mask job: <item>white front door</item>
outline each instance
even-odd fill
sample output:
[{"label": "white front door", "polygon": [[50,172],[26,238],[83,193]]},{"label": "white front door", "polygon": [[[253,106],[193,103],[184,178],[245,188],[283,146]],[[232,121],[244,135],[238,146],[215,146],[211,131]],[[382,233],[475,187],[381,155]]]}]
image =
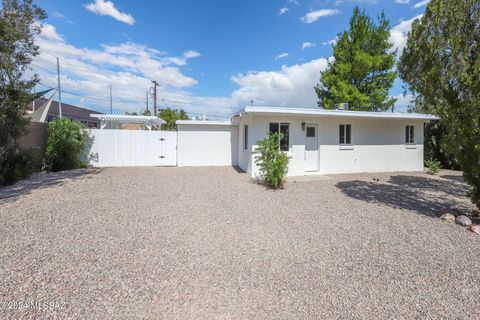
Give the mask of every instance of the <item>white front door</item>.
[{"label": "white front door", "polygon": [[316,124],[307,124],[305,130],[305,171],[318,171],[318,128]]}]

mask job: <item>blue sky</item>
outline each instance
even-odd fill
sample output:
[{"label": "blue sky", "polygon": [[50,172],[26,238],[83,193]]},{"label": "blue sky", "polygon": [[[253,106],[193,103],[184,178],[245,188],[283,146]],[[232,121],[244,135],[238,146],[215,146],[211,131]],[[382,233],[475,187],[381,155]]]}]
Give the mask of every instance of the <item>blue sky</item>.
[{"label": "blue sky", "polygon": [[[55,85],[55,57],[60,57],[63,89],[67,92],[63,95],[65,101],[102,111],[108,111],[108,85],[113,84],[114,112],[139,111],[145,108],[145,97],[150,85],[149,80],[156,80],[161,84],[158,103],[160,107],[168,106],[185,109],[191,113],[227,116],[252,101],[257,105],[316,107],[316,100],[313,89],[332,54],[331,45],[337,34],[346,28],[354,7],[359,6],[372,16],[377,16],[383,9],[392,24],[391,40],[396,48],[402,49],[412,21],[422,14],[428,1],[412,0],[355,0],[297,1],[293,0],[237,1],[206,1],[183,0],[169,1],[73,0],[69,1],[37,0],[38,4],[46,10],[48,15],[43,32],[37,39],[41,53],[32,66],[42,79],[38,90]],[[391,96],[399,96],[403,92],[401,82],[397,81],[391,91]],[[408,98],[399,97],[398,108],[403,110]]]}]

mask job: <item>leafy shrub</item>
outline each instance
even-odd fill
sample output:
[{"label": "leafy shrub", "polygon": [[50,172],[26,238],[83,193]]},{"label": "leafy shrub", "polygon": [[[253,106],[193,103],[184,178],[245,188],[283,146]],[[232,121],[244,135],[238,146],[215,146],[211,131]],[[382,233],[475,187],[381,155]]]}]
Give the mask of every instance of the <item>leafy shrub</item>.
[{"label": "leafy shrub", "polygon": [[434,175],[438,174],[441,168],[441,164],[440,161],[433,159],[429,159],[425,161],[427,168],[427,173],[433,175]]},{"label": "leafy shrub", "polygon": [[[439,161],[442,168],[456,170],[460,170],[460,166],[454,156],[450,151],[447,139],[447,127],[444,123],[439,120],[435,120],[430,122],[426,124],[425,128],[424,155],[425,159],[435,159]],[[425,164],[428,168],[428,166],[425,160]]]},{"label": "leafy shrub", "polygon": [[86,146],[88,139],[88,134],[80,123],[72,121],[68,118],[60,117],[49,123],[47,131],[48,137],[44,165],[45,170],[50,171],[55,171],[68,170],[85,167],[87,165],[81,160],[86,158],[84,155]]},{"label": "leafy shrub", "polygon": [[33,150],[23,150],[18,148],[16,149],[4,149],[0,155],[0,185],[6,185],[11,184],[19,180],[27,178],[33,173],[40,170],[41,166],[41,161],[39,153]]},{"label": "leafy shrub", "polygon": [[279,150],[279,142],[283,135],[278,133],[269,133],[264,140],[257,142],[258,146],[255,153],[259,154],[256,158],[255,162],[260,168],[260,174],[262,177],[266,186],[274,189],[283,188],[287,171],[288,171],[288,158],[285,152]]}]

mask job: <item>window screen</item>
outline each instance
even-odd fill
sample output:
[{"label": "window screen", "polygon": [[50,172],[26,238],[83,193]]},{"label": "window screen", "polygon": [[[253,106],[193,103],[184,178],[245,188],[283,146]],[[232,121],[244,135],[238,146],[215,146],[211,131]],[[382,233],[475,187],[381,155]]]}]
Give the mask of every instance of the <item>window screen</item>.
[{"label": "window screen", "polygon": [[287,123],[270,123],[269,126],[269,132],[272,133],[280,133],[283,135],[279,142],[279,144],[280,150],[284,151],[288,151],[289,149],[289,124]]},{"label": "window screen", "polygon": [[244,150],[248,150],[248,125],[244,125]]},{"label": "window screen", "polygon": [[307,127],[306,132],[306,136],[309,137],[315,137],[315,127]]},{"label": "window screen", "polygon": [[342,124],[340,125],[339,126],[339,144],[345,144],[349,145],[352,144],[351,137],[351,125],[349,124]]},{"label": "window screen", "polygon": [[405,140],[407,144],[413,144],[414,142],[414,126],[410,125],[407,125],[406,128],[406,140]]},{"label": "window screen", "polygon": [[284,151],[288,151],[289,149],[289,124],[287,123],[281,123],[280,126],[280,132],[281,132],[283,136],[280,140],[280,150]]}]

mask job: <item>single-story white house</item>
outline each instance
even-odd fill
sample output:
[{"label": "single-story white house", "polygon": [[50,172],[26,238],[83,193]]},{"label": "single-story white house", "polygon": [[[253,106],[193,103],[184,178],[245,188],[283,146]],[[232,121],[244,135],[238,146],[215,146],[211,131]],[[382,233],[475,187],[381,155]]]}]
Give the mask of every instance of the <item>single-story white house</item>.
[{"label": "single-story white house", "polygon": [[281,132],[285,136],[279,143],[279,148],[287,153],[289,160],[288,176],[316,174],[367,172],[423,171],[424,123],[437,118],[429,115],[411,113],[367,112],[340,110],[249,106],[234,115],[230,121],[208,121],[188,120],[178,121],[177,166],[192,166],[231,165],[239,167],[253,177],[258,176],[259,169],[255,162],[256,155],[252,152],[257,148],[257,141],[264,139],[268,132]]}]

